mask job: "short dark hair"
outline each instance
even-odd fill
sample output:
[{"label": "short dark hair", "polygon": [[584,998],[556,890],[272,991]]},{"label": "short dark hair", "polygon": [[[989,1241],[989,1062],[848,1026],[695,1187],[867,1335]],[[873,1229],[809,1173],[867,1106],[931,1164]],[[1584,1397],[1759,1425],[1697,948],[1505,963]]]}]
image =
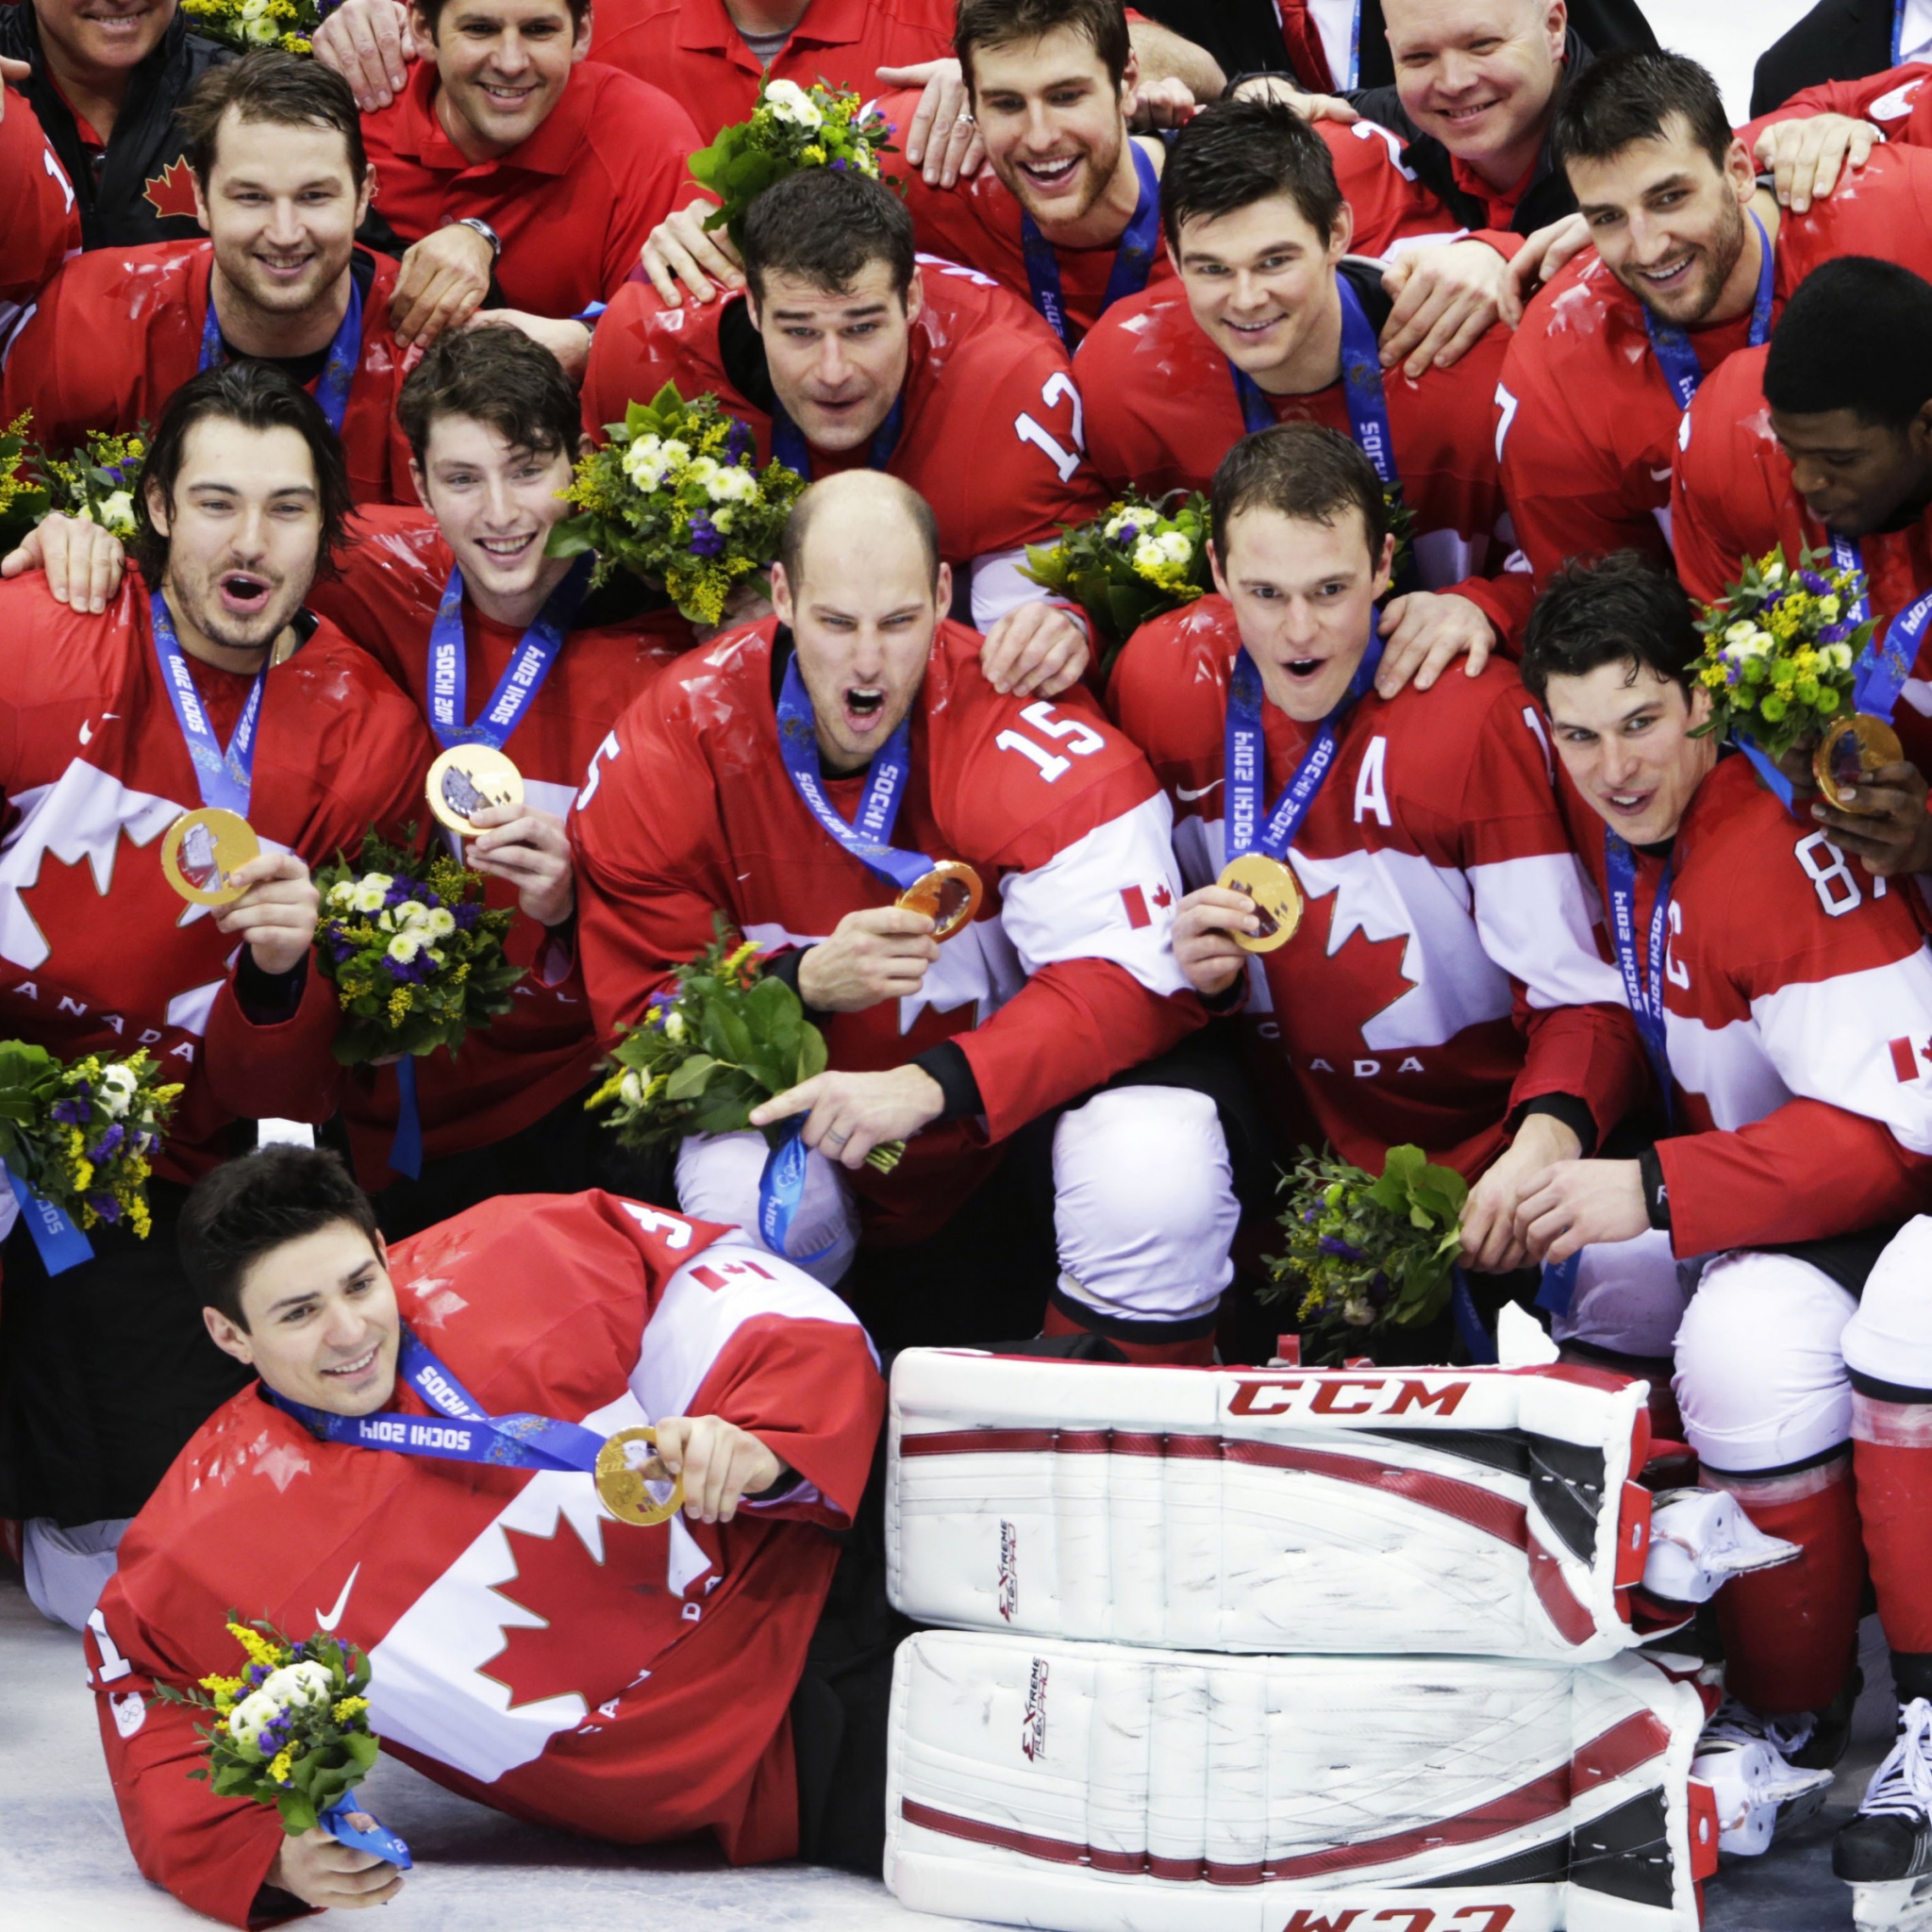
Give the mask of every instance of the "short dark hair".
[{"label": "short dark hair", "polygon": [[[438,38],[441,18],[449,0],[408,0],[411,8],[423,15],[432,42]],[[575,29],[580,27],[591,0],[566,0]]]},{"label": "short dark hair", "polygon": [[499,433],[510,447],[548,457],[559,451],[575,454],[582,432],[579,398],[553,353],[512,325],[492,325],[444,331],[405,380],[398,405],[398,420],[418,464],[425,465],[431,426],[439,417],[460,416],[477,420]]},{"label": "short dark hair", "polygon": [[[821,485],[815,485],[805,491],[792,506],[782,532],[778,560],[794,593],[802,578],[802,558],[808,538],[810,525],[826,495]],[[935,512],[925,498],[900,479],[887,476],[884,481],[892,484],[906,512],[915,525],[925,558],[929,582],[936,588],[942,556]]]},{"label": "short dark hair", "polygon": [[1735,137],[1717,84],[1707,70],[1684,55],[1652,49],[1624,48],[1607,53],[1575,75],[1559,93],[1551,134],[1552,158],[1559,168],[1579,160],[1607,161],[1636,142],[1661,138],[1672,115],[1683,116],[1695,142],[1722,170]]},{"label": "short dark hair", "polygon": [[231,108],[242,122],[332,129],[343,137],[352,178],[359,191],[369,170],[358,107],[349,87],[340,75],[318,62],[276,49],[260,49],[205,71],[175,112],[191,168],[206,193],[216,159],[220,123]]},{"label": "short dark hair", "polygon": [[831,293],[843,292],[874,260],[887,263],[895,291],[904,299],[914,273],[916,249],[912,218],[900,196],[879,182],[852,171],[815,168],[799,170],[758,194],[744,214],[741,254],[752,298],[762,305],[765,277],[774,273],[794,275]]},{"label": "short dark hair", "polygon": [[1345,206],[1327,144],[1294,108],[1273,99],[1231,99],[1207,106],[1174,138],[1162,175],[1160,194],[1163,227],[1170,246],[1179,254],[1181,226],[1188,221],[1219,219],[1272,196],[1286,195],[1324,242],[1331,236]]},{"label": "short dark hair", "polygon": [[1868,257],[1845,256],[1820,264],[1794,291],[1774,329],[1764,367],[1763,391],[1772,408],[1782,413],[1810,415],[1846,408],[1867,423],[1902,430],[1932,398],[1932,284],[1897,263]]},{"label": "short dark hair", "polygon": [[1584,676],[1607,663],[1629,662],[1633,677],[1641,668],[1678,684],[1689,697],[1692,688],[1691,667],[1703,650],[1691,600],[1673,575],[1641,553],[1625,550],[1565,566],[1548,580],[1525,625],[1521,675],[1525,687],[1541,703],[1552,676]]},{"label": "short dark hair", "polygon": [[1379,562],[1389,527],[1389,511],[1380,480],[1371,461],[1352,440],[1324,425],[1295,421],[1246,436],[1232,446],[1217,469],[1210,487],[1212,534],[1217,555],[1225,570],[1229,526],[1237,513],[1253,508],[1269,508],[1294,520],[1333,526],[1351,507],[1361,514],[1372,560]]},{"label": "short dark hair", "polygon": [[1121,85],[1132,48],[1124,0],[958,0],[953,43],[970,92],[974,89],[974,50],[1035,41],[1056,31],[1072,28],[1092,44],[1116,89]]},{"label": "short dark hair", "polygon": [[172,510],[188,434],[204,420],[229,420],[251,431],[292,427],[308,444],[314,466],[322,526],[316,575],[333,575],[333,556],[355,507],[340,441],[314,398],[275,365],[243,358],[204,370],[176,389],[165,407],[132,490],[136,528],[127,545],[151,592],[159,591],[165,575],[170,541],[154,526],[148,503],[151,487]]},{"label": "short dark hair", "polygon": [[201,1299],[246,1331],[241,1292],[249,1270],[272,1250],[339,1223],[351,1224],[375,1242],[378,1225],[372,1204],[333,1152],[283,1143],[225,1162],[196,1183],[186,1201],[176,1230],[182,1268]]}]

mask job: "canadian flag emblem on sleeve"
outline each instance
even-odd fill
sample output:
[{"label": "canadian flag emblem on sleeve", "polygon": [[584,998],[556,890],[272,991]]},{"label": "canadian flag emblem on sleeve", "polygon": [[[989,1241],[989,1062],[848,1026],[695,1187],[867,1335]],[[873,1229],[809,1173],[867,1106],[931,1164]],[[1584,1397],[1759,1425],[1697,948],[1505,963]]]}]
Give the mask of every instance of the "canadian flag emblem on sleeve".
[{"label": "canadian flag emblem on sleeve", "polygon": [[[1890,1050],[1896,1078],[1901,1083],[1909,1083],[1920,1078],[1919,1051],[1909,1037],[1900,1037],[1890,1041]],[[1932,1048],[1932,1042],[1928,1042],[1928,1048]],[[1932,1051],[1928,1051],[1928,1057],[1932,1057]]]},{"label": "canadian flag emblem on sleeve", "polygon": [[1138,884],[1122,890],[1121,894],[1129,925],[1134,929],[1147,928],[1154,924],[1155,910],[1165,911],[1174,904],[1172,890],[1167,883],[1162,882],[1149,889]]}]

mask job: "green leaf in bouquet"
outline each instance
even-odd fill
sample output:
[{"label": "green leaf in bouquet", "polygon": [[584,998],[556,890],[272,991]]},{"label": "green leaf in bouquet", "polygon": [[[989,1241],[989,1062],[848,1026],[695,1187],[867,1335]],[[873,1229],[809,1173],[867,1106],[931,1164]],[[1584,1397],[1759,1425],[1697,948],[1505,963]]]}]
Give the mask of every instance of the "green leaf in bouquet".
[{"label": "green leaf in bouquet", "polygon": [[688,1058],[671,1074],[663,1090],[666,1100],[676,1102],[693,1100],[702,1094],[717,1060],[709,1054],[698,1053]]},{"label": "green leaf in bouquet", "polygon": [[707,1007],[702,1036],[704,1046],[719,1059],[741,1066],[753,1058],[753,1046],[750,1031],[743,1020],[721,1001],[714,1000]]},{"label": "green leaf in bouquet", "polygon": [[562,520],[552,526],[545,545],[545,555],[554,558],[573,558],[596,550],[598,546],[597,520],[588,511]]},{"label": "green leaf in bouquet", "polygon": [[726,1068],[711,1081],[689,1117],[688,1125],[691,1132],[710,1134],[741,1131],[748,1126],[750,1111],[770,1096],[767,1089],[741,1068]]},{"label": "green leaf in bouquet", "polygon": [[288,1792],[277,1801],[276,1806],[285,1832],[291,1836],[300,1836],[316,1827],[318,1821],[317,1807],[310,1799],[299,1792]]},{"label": "green leaf in bouquet", "polygon": [[825,1071],[828,1061],[828,1053],[823,1034],[816,1025],[808,1022],[803,1024],[795,1077],[792,1084],[801,1084]]}]

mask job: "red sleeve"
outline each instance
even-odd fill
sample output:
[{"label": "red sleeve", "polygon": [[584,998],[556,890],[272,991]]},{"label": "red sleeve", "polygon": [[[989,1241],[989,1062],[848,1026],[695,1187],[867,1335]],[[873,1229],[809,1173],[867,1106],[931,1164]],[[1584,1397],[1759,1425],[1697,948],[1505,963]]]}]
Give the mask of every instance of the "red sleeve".
[{"label": "red sleeve", "polygon": [[1707,603],[1720,599],[1738,578],[1742,558],[1762,554],[1778,537],[1782,521],[1771,493],[1765,458],[1775,458],[1777,448],[1762,417],[1765,408],[1758,380],[1765,351],[1745,349],[1731,357],[1705,381],[1682,424],[1672,480],[1672,530],[1677,575],[1691,597]]},{"label": "red sleeve", "polygon": [[1754,155],[1757,141],[1768,128],[1780,123],[1829,113],[1871,121],[1891,141],[1917,144],[1919,116],[1914,110],[1924,80],[1932,75],[1932,64],[1909,63],[1899,67],[1848,80],[1827,82],[1800,91],[1776,108],[1737,130]]},{"label": "red sleeve", "polygon": [[1470,577],[1443,587],[1440,594],[1457,594],[1474,604],[1489,621],[1495,634],[1498,647],[1513,659],[1520,656],[1522,632],[1536,599],[1536,582],[1527,570],[1508,568],[1507,564],[1491,576]]},{"label": "red sleeve", "polygon": [[[658,338],[645,325],[661,305],[647,280],[629,280],[615,288],[594,329],[582,391],[583,421],[586,433],[600,443],[606,439],[606,425],[622,422],[630,400],[648,401],[675,373],[668,358],[658,355]],[[688,378],[679,382],[680,391],[690,397],[702,385],[691,386]]]},{"label": "red sleeve", "polygon": [[695,190],[688,172],[688,158],[704,144],[685,108],[660,89],[640,81],[635,91],[645,98],[634,103],[630,87],[621,91],[624,99],[610,103],[633,115],[626,150],[615,173],[613,203],[606,231],[600,288],[607,302],[639,265],[642,249],[652,231]]},{"label": "red sleeve", "polygon": [[93,256],[78,256],[43,289],[38,306],[8,350],[0,378],[0,419],[9,422],[31,409],[33,440],[54,450],[76,446],[90,429],[132,425],[144,361],[144,346],[98,313]]},{"label": "red sleeve", "polygon": [[0,204],[0,302],[25,305],[55,276],[66,257],[81,248],[81,231],[74,190],[54,154],[25,96],[9,86],[0,106],[0,180],[6,180],[8,192]]}]

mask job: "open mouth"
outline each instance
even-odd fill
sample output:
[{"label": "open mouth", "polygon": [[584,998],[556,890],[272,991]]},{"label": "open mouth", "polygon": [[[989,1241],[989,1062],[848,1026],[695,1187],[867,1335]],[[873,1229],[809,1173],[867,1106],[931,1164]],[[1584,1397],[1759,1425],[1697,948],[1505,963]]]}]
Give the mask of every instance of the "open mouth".
[{"label": "open mouth", "polygon": [[1080,165],[1081,157],[1077,155],[1018,162],[1019,171],[1035,186],[1047,192],[1052,192],[1070,185]]},{"label": "open mouth", "polygon": [[293,281],[300,278],[311,265],[315,258],[312,251],[306,251],[297,255],[282,256],[257,253],[253,258],[265,275],[279,281]]},{"label": "open mouth", "polygon": [[81,18],[98,31],[111,37],[131,37],[138,33],[145,20],[148,10],[143,7],[132,12],[121,13],[81,14]]},{"label": "open mouth", "polygon": [[379,1343],[371,1345],[364,1354],[352,1362],[325,1369],[321,1372],[324,1375],[347,1380],[357,1379],[366,1374],[375,1367],[379,1351]]},{"label": "open mouth", "polygon": [[218,581],[218,591],[224,609],[237,616],[258,615],[267,608],[274,589],[270,580],[252,573],[232,571],[223,575]]},{"label": "open mouth", "polygon": [[1640,817],[1651,807],[1656,794],[1653,791],[1599,794],[1603,804],[1609,812],[1618,818],[1632,819]]},{"label": "open mouth", "polygon": [[1249,341],[1257,341],[1272,332],[1286,319],[1277,314],[1259,321],[1241,320],[1229,317],[1224,319],[1224,325],[1231,335]]},{"label": "open mouth", "polygon": [[1282,668],[1289,676],[1298,681],[1312,681],[1317,678],[1325,671],[1328,660],[1317,658],[1305,658],[1285,662]]},{"label": "open mouth", "polygon": [[1500,102],[1493,98],[1482,102],[1441,110],[1442,118],[1453,127],[1459,129],[1473,126]]},{"label": "open mouth", "polygon": [[871,733],[882,720],[886,694],[882,687],[851,687],[842,694],[846,725],[857,736],[862,737]]},{"label": "open mouth", "polygon": [[1659,293],[1675,292],[1687,285],[1696,259],[1696,251],[1690,251],[1658,267],[1638,269],[1637,275],[1647,290]]},{"label": "open mouth", "polygon": [[479,91],[491,105],[506,111],[516,111],[525,105],[538,91],[534,86],[512,87],[481,81]]},{"label": "open mouth", "polygon": [[478,538],[477,548],[493,560],[500,563],[511,563],[526,556],[538,540],[537,533],[532,532],[520,537],[510,538]]}]

